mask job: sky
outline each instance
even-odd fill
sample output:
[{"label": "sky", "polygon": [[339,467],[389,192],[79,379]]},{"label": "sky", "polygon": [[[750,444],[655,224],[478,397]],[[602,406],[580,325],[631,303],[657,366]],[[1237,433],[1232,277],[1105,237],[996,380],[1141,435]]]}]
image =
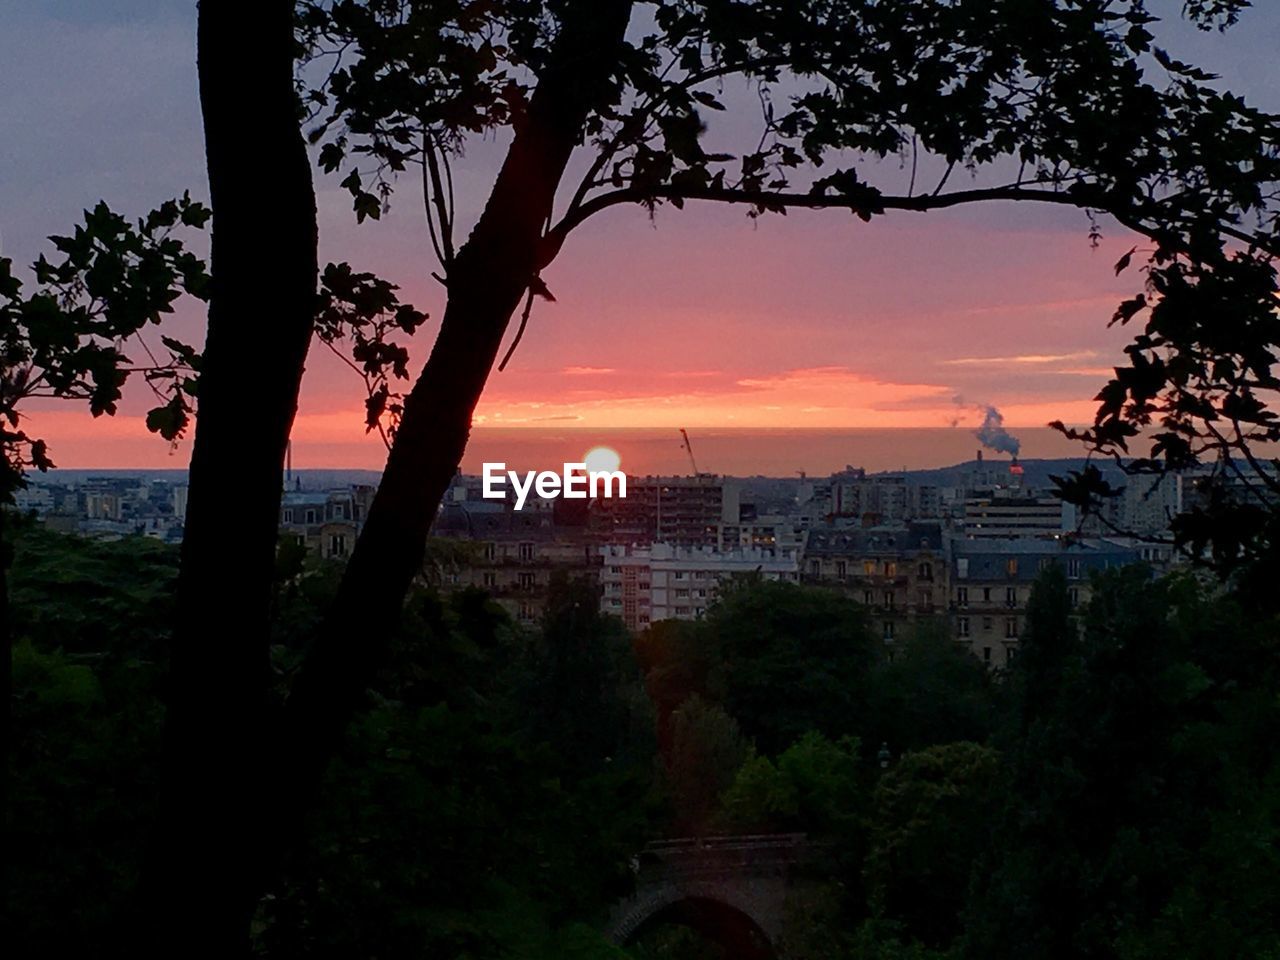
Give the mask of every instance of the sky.
[{"label": "sky", "polygon": [[[911,427],[960,432],[965,447],[987,404],[997,406],[1014,432],[1058,419],[1079,423],[1092,419],[1092,397],[1121,355],[1129,333],[1105,325],[1119,299],[1134,294],[1137,273],[1115,278],[1112,266],[1133,242],[1112,224],[1093,250],[1084,216],[1069,210],[1005,204],[879,217],[868,224],[839,211],[803,212],[751,221],[738,209],[691,203],[684,211],[614,208],[576,230],[544,278],[558,300],[536,304],[528,332],[506,371],[493,375],[476,414],[477,437],[500,427],[610,442],[612,431],[711,434],[737,428],[762,438],[802,429],[814,431]],[[69,229],[84,208],[102,200],[133,216],[184,190],[206,196],[194,58],[195,4],[158,0],[45,0],[39,3],[0,1],[0,117],[0,252],[23,265],[49,249],[43,238]],[[437,318],[444,307],[414,182],[400,183],[388,218],[357,227],[336,178],[317,177],[322,260],[345,260],[400,284],[402,296]],[[337,360],[316,347],[308,364],[294,436],[295,464],[379,468],[386,451],[363,427],[362,386]],[[68,467],[185,466],[190,441],[173,450],[145,431],[146,390],[130,390],[118,417],[96,421],[70,403],[32,407],[30,429],[49,440],[55,462]],[[1174,54],[1222,74],[1222,83],[1264,108],[1280,111],[1280,4],[1265,0],[1226,36],[1167,27],[1160,39]],[[456,166],[461,223],[475,218],[504,144],[474,143]],[[793,450],[797,470],[849,459],[833,449],[821,454]],[[203,317],[187,308],[175,320],[177,330],[199,342]],[[436,326],[428,322],[413,349],[420,362]],[[895,159],[870,175],[889,181],[902,175]],[[1174,10],[1176,0],[1155,0],[1153,10]],[[733,126],[710,134],[735,139]]]}]

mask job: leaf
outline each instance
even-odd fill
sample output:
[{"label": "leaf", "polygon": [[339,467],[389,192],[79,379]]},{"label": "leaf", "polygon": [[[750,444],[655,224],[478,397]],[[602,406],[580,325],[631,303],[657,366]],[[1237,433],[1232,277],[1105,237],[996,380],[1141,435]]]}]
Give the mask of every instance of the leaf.
[{"label": "leaf", "polygon": [[146,418],[146,425],[149,431],[160,434],[164,439],[171,442],[181,437],[190,420],[186,410],[180,399],[176,397],[166,404],[148,411]]},{"label": "leaf", "polygon": [[1135,246],[1122,256],[1115,265],[1115,273],[1117,276],[1126,269],[1130,265],[1132,257],[1137,248]]},{"label": "leaf", "polygon": [[535,295],[550,302],[555,302],[556,298],[550,291],[543,280],[537,276],[533,276],[529,282],[529,290]]}]

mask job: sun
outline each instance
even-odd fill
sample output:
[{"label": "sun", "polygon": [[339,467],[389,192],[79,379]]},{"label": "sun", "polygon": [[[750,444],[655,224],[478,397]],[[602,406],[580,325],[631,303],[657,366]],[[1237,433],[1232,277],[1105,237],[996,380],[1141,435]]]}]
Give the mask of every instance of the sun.
[{"label": "sun", "polygon": [[611,472],[616,471],[620,468],[621,459],[617,451],[607,446],[596,446],[587,451],[583,458],[584,463],[588,472]]}]

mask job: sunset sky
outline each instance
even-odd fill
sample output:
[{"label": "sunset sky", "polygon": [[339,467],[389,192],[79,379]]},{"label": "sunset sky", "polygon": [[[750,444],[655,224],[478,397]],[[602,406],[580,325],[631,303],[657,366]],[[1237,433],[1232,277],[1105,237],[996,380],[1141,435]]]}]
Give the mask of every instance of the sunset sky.
[{"label": "sunset sky", "polygon": [[[1135,292],[1136,272],[1116,279],[1111,266],[1132,242],[1108,224],[1099,250],[1091,249],[1083,214],[1008,204],[928,214],[892,214],[866,224],[843,212],[799,212],[750,222],[741,210],[691,204],[683,212],[662,208],[652,223],[641,209],[614,208],[577,231],[544,277],[558,302],[536,305],[528,333],[506,372],[494,374],[478,411],[477,425],[560,431],[576,427],[607,440],[609,428],[748,428],[975,427],[981,403],[996,405],[1013,428],[1090,419],[1093,396],[1129,335],[1105,326],[1118,300]],[[7,131],[0,145],[0,251],[24,265],[47,249],[43,236],[68,230],[85,207],[101,199],[134,216],[185,188],[206,195],[194,63],[194,3],[63,1],[6,6],[0,41],[0,110]],[[336,178],[318,180],[323,259],[344,260],[401,284],[403,297],[437,317],[443,305],[413,177],[400,184],[389,219],[357,227]],[[381,466],[382,446],[363,432],[361,384],[318,347],[312,353],[294,435],[296,460],[310,466]],[[36,408],[29,426],[49,440],[55,460],[66,467],[183,466],[190,443],[173,454],[141,425],[146,391],[135,388],[114,422],[95,421],[71,405]],[[1224,74],[1224,82],[1263,107],[1280,110],[1280,6],[1268,2],[1226,37],[1176,28],[1164,40],[1175,53]],[[476,143],[456,168],[464,225],[474,219],[504,144]],[[198,340],[202,318],[192,310],[177,319],[179,328]],[[434,322],[420,333],[415,359],[425,356]],[[891,182],[899,173],[896,160],[871,174]],[[732,141],[738,130],[711,131]]]}]

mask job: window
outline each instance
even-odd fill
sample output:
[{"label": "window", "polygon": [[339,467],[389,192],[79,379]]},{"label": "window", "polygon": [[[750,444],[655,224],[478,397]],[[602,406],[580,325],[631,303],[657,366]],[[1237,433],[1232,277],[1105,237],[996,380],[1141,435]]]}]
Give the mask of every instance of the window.
[{"label": "window", "polygon": [[969,562],[968,558],[958,558],[956,562],[957,568],[957,578],[967,578],[968,574],[968,568]]},{"label": "window", "polygon": [[487,588],[492,588],[496,586],[496,575],[492,572],[485,572],[483,575],[483,585]]},{"label": "window", "polygon": [[1053,562],[1052,558],[1044,557],[1038,560],[1037,566],[1038,572],[1044,572],[1052,566]]},{"label": "window", "polygon": [[812,560],[810,563],[810,571],[811,575],[816,577],[821,575],[821,564],[819,560]]},{"label": "window", "polygon": [[675,589],[675,597],[678,599],[686,599],[690,596],[690,592],[688,588],[684,588],[680,589]]},{"label": "window", "polygon": [[1068,579],[1079,579],[1081,576],[1081,561],[1078,559],[1069,559],[1067,562],[1067,573]]},{"label": "window", "polygon": [[[492,542],[487,542],[484,547],[484,560],[492,561],[496,559],[496,544]],[[620,572],[620,568],[612,568],[614,572]]]},{"label": "window", "polygon": [[682,571],[675,571],[672,575],[672,580],[685,580],[685,573]]},{"label": "window", "polygon": [[931,590],[921,590],[918,594],[918,606],[923,610],[927,611],[932,609],[933,605],[933,595]]},{"label": "window", "polygon": [[885,561],[884,566],[884,575],[888,577],[892,577],[897,575],[897,565],[895,561]]},{"label": "window", "polygon": [[534,609],[531,603],[525,601],[520,603],[519,607],[518,618],[523,621],[528,621],[534,619]]},{"label": "window", "polygon": [[983,603],[990,603],[992,598],[991,595],[991,588],[987,587],[983,587]]},{"label": "window", "polygon": [[[622,573],[622,568],[619,566],[612,566],[609,568],[611,574],[617,575]],[[492,546],[490,544],[490,549]]]},{"label": "window", "polygon": [[294,523],[294,513],[292,509],[285,509],[283,512],[283,523]]},{"label": "window", "polygon": [[1017,591],[1015,587],[1007,587],[1006,592],[1005,601],[1007,606],[1014,607],[1017,605]]},{"label": "window", "polygon": [[919,564],[918,575],[920,579],[928,580],[932,580],[932,567],[931,563],[926,562]]},{"label": "window", "polygon": [[869,607],[874,606],[875,601],[874,592],[870,590],[866,590],[864,593],[864,604]]},{"label": "window", "polygon": [[993,618],[989,617],[983,617],[982,628],[984,632],[990,632],[993,628]]},{"label": "window", "polygon": [[893,591],[885,591],[883,595],[883,602],[885,609],[890,610],[894,609],[894,595]]},{"label": "window", "polygon": [[1009,558],[1006,562],[1006,568],[1008,576],[1016,576],[1018,572],[1018,558]]},{"label": "window", "polygon": [[535,575],[531,572],[521,572],[518,576],[518,585],[521,590],[530,590],[534,589],[535,583]]},{"label": "window", "polygon": [[329,553],[330,557],[341,557],[346,555],[346,537],[342,534],[334,534],[330,536]]},{"label": "window", "polygon": [[968,638],[970,635],[970,622],[968,617],[959,617],[957,620],[957,635],[962,638]]},{"label": "window", "polygon": [[865,575],[873,575],[876,573],[877,565],[875,560],[863,560],[863,571]]},{"label": "window", "polygon": [[956,597],[958,606],[963,607],[967,607],[968,603],[968,587],[958,587]]},{"label": "window", "polygon": [[989,646],[983,646],[983,657],[984,663],[990,664],[992,659],[992,648]]},{"label": "window", "polygon": [[305,522],[308,524],[313,524],[317,522],[316,517],[316,511],[313,509],[307,509],[305,512]]},{"label": "window", "polygon": [[1008,617],[1005,623],[1005,637],[1009,639],[1016,639],[1018,635],[1018,621],[1016,617]]},{"label": "window", "polygon": [[847,561],[841,560],[836,562],[836,576],[840,579],[845,579],[847,576]]},{"label": "window", "polygon": [[892,641],[894,638],[894,621],[883,621],[883,639],[887,641]]},{"label": "window", "polygon": [[518,556],[521,561],[532,561],[534,558],[534,543],[520,543]]},{"label": "window", "polygon": [[1080,591],[1078,587],[1071,587],[1068,589],[1069,605],[1074,609],[1080,604]]}]

